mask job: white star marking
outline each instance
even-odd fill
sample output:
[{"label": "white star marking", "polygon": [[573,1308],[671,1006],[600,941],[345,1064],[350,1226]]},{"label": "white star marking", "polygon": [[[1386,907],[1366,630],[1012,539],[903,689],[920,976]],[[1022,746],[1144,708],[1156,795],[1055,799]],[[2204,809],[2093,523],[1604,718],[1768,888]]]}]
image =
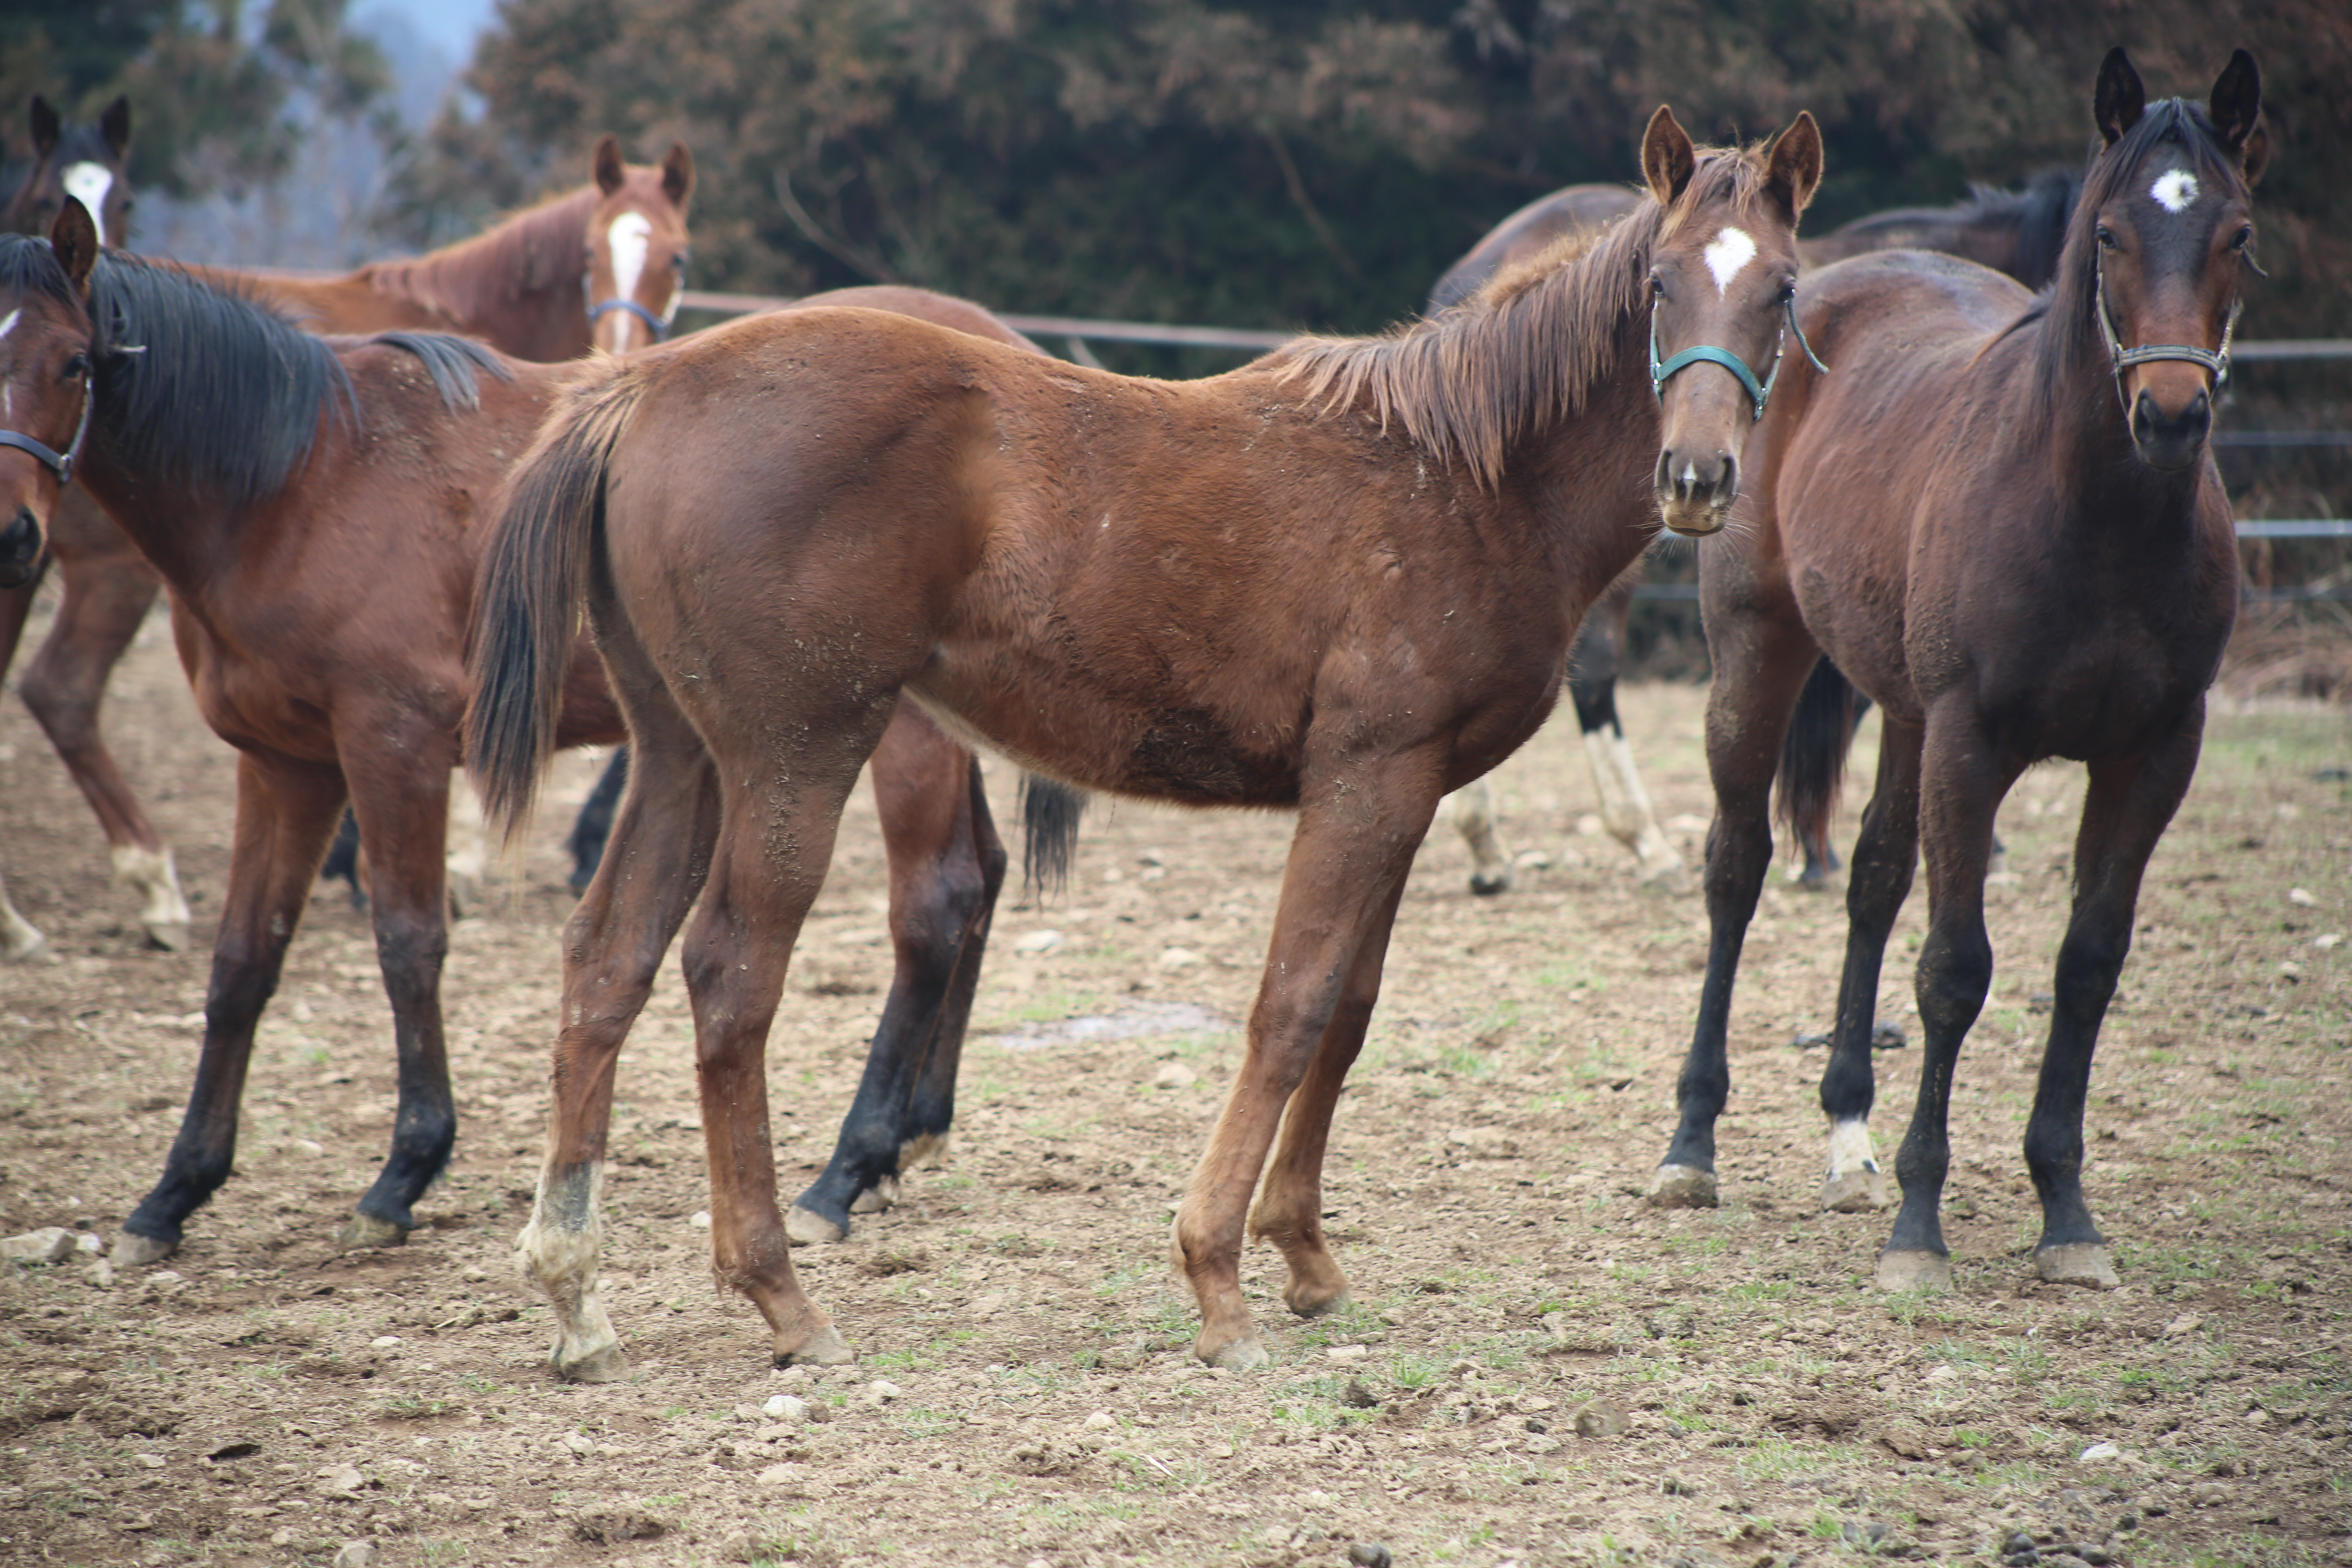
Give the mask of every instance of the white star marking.
[{"label": "white star marking", "polygon": [[2150,189],[2150,196],[2169,213],[2177,215],[2186,211],[2200,196],[2200,184],[2195,176],[2186,171],[2176,169],[2168,172],[2158,178]]},{"label": "white star marking", "polygon": [[1727,226],[1704,249],[1703,256],[1711,273],[1717,284],[1719,298],[1726,293],[1729,283],[1756,255],[1757,247],[1752,238],[1739,227]]}]

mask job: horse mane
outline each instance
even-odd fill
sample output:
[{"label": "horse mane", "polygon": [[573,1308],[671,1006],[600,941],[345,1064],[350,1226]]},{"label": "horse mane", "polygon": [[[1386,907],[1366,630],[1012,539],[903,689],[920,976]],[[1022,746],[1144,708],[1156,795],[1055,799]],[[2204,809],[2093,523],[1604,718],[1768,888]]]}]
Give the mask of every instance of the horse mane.
[{"label": "horse mane", "polygon": [[560,286],[576,284],[582,273],[582,251],[589,216],[599,197],[593,184],[551,198],[505,218],[488,230],[412,258],[374,263],[360,270],[373,289],[412,299],[458,322],[478,322],[514,300]]},{"label": "horse mane", "polygon": [[1958,206],[1961,221],[2008,224],[2018,235],[2014,275],[2030,289],[2042,289],[2054,275],[2069,223],[2081,189],[2081,177],[2070,171],[2053,169],[2032,174],[2020,190],[1972,184],[1970,196]]},{"label": "horse mane", "polygon": [[2235,159],[2223,148],[2203,106],[2176,97],[2149,103],[2137,122],[2114,143],[2095,153],[2083,175],[2049,287],[1985,348],[2032,325],[2041,326],[2030,383],[2033,427],[2055,428],[2072,387],[2068,373],[2078,355],[2099,364],[2104,384],[2105,354],[2097,327],[2095,214],[2137,178],[2143,159],[2158,144],[2178,144],[2192,163],[2200,180],[2219,180],[2222,188],[2244,191],[2244,182]]},{"label": "horse mane", "polygon": [[1483,489],[1496,485],[1510,445],[1531,430],[1582,410],[1593,385],[1615,369],[1622,327],[1642,307],[1653,249],[1701,205],[1727,199],[1742,212],[1762,200],[1763,178],[1756,158],[1738,149],[1704,151],[1685,194],[1669,208],[1649,200],[1598,235],[1573,234],[1498,274],[1465,301],[1374,338],[1303,337],[1257,362],[1328,411],[1369,399],[1383,430],[1393,418],[1418,445],[1446,464],[1461,463]]},{"label": "horse mane", "polygon": [[512,381],[513,372],[491,349],[477,341],[451,334],[389,331],[369,341],[405,350],[421,362],[446,409],[471,411],[480,407],[479,374],[488,374],[500,381]]},{"label": "horse mane", "polygon": [[17,294],[29,292],[40,294],[77,312],[83,309],[82,302],[62,267],[57,261],[47,240],[15,235],[0,236],[0,289]]}]

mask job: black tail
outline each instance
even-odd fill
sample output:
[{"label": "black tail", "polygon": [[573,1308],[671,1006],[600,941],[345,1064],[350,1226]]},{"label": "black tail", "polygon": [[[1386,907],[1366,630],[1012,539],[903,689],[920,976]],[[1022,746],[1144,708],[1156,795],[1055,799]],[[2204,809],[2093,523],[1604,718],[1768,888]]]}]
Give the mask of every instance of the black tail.
[{"label": "black tail", "polygon": [[1023,865],[1025,894],[1033,897],[1048,891],[1058,892],[1066,887],[1079,826],[1089,798],[1084,792],[1042,775],[1024,773],[1018,794],[1024,826]]},{"label": "black tail", "polygon": [[1786,737],[1779,773],[1778,816],[1805,846],[1825,846],[1829,828],[1837,805],[1845,760],[1858,718],[1866,701],[1826,656],[1818,659],[1798,700]]}]

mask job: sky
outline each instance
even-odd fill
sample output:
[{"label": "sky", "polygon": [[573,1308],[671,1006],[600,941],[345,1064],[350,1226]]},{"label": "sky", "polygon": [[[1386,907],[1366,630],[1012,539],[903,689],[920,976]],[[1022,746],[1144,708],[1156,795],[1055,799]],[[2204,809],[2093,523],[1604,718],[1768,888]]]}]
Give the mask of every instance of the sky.
[{"label": "sky", "polygon": [[470,58],[475,39],[490,20],[496,0],[373,0],[353,8],[356,14],[383,13],[400,15],[456,61],[463,62]]}]

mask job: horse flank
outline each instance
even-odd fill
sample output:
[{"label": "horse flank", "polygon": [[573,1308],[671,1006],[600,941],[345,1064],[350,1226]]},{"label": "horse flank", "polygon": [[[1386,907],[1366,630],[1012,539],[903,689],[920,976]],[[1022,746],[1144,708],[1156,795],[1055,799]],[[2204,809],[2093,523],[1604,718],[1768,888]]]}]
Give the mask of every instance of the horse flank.
[{"label": "horse flank", "polygon": [[1468,300],[1373,339],[1304,338],[1272,353],[1260,364],[1301,385],[1306,400],[1330,411],[1368,398],[1384,431],[1392,418],[1419,445],[1446,464],[1460,463],[1483,489],[1497,487],[1510,447],[1526,433],[1583,409],[1590,389],[1615,369],[1620,336],[1616,329],[1645,301],[1648,258],[1693,209],[1727,198],[1743,214],[1765,197],[1759,160],[1735,149],[1704,153],[1687,188],[1670,209],[1648,202],[1597,237],[1570,236],[1497,275]]}]

